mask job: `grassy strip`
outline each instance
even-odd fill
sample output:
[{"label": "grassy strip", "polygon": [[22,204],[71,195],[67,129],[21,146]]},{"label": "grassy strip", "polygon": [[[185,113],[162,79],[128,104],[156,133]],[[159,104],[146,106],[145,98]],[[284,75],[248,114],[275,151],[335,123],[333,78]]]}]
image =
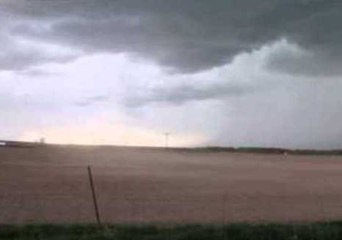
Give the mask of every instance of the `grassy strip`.
[{"label": "grassy strip", "polygon": [[16,226],[0,226],[0,240],[58,240],[105,240],[109,239],[118,240],[196,240],[219,240],[223,239],[232,240],[324,240],[335,240],[342,239],[342,222],[331,222],[329,223],[321,223],[297,225],[263,224],[264,225],[236,224],[222,226],[206,225],[190,225],[166,227],[161,227],[149,225],[109,225],[101,228],[94,225],[38,225]]}]

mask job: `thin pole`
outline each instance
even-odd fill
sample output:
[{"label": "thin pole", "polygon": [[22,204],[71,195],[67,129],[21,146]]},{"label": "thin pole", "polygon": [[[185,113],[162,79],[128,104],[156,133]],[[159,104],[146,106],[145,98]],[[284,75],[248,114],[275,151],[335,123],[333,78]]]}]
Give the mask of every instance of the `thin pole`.
[{"label": "thin pole", "polygon": [[169,137],[170,133],[164,133],[165,137],[165,147],[168,148],[169,146]]},{"label": "thin pole", "polygon": [[88,169],[88,173],[89,179],[92,195],[94,207],[96,218],[98,225],[101,225],[101,223],[99,211],[98,207],[96,194],[94,186],[92,174],[91,167],[89,166],[86,168]]}]

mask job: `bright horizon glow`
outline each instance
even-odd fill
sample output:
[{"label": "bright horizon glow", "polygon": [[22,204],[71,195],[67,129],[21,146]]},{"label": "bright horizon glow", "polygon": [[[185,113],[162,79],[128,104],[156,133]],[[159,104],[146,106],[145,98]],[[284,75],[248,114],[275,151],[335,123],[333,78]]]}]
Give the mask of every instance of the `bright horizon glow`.
[{"label": "bright horizon glow", "polygon": [[[28,131],[18,138],[21,141],[36,141],[42,137],[44,137],[47,143],[56,144],[69,144],[92,145],[107,145],[130,146],[165,147],[165,138],[163,133],[136,127],[128,126],[119,123],[111,125],[101,122],[103,123],[90,123],[81,126],[71,125],[38,130],[34,131]],[[174,147],[194,147],[203,145],[204,139],[202,136],[178,134],[170,134],[169,146]]]}]

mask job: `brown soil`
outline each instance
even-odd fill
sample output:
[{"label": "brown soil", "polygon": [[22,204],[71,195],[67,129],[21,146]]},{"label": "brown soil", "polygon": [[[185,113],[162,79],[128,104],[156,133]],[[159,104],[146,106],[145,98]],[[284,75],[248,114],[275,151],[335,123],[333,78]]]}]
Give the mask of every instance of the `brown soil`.
[{"label": "brown soil", "polygon": [[86,166],[91,165],[97,194],[101,218],[103,222],[117,223],[134,222],[183,223],[216,223],[246,221],[278,221],[282,222],[342,220],[342,156],[311,156],[214,152],[202,152],[166,149],[103,147],[70,147],[46,146],[34,148],[12,148],[0,147],[0,223],[37,223],[94,222],[95,218]]}]

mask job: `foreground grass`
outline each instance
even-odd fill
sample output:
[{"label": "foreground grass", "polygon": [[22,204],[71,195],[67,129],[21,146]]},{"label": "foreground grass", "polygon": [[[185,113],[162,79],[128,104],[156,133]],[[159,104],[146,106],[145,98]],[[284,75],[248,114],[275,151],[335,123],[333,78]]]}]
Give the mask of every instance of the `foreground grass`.
[{"label": "foreground grass", "polygon": [[56,240],[105,240],[109,239],[118,240],[197,240],[217,240],[221,239],[234,240],[315,240],[333,240],[342,239],[342,222],[332,222],[330,223],[321,223],[297,225],[281,225],[275,224],[259,225],[235,224],[222,226],[200,225],[190,225],[167,227],[160,227],[149,225],[122,225],[98,227],[94,225],[38,225],[16,226],[0,226],[0,240],[43,240],[47,239]]}]

